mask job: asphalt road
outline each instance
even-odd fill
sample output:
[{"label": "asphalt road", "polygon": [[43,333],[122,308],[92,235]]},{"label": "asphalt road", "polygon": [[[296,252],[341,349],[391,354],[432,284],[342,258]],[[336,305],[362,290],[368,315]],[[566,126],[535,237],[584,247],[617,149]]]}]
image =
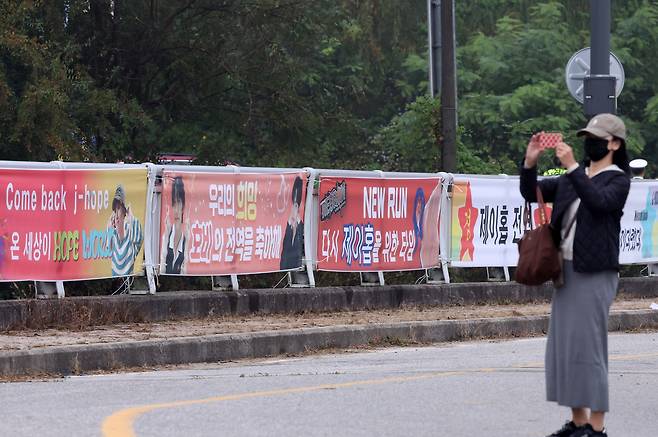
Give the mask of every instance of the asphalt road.
[{"label": "asphalt road", "polygon": [[[467,437],[478,436],[544,436],[560,426],[567,417],[568,409],[545,402],[542,364],[545,338],[508,341],[459,343],[429,347],[405,347],[259,361],[205,365],[149,372],[73,377],[58,380],[0,384],[1,407],[0,436],[103,436],[107,437],[222,436],[435,436]],[[655,437],[658,433],[658,333],[610,334],[610,353],[611,413],[607,419],[610,437]]]}]

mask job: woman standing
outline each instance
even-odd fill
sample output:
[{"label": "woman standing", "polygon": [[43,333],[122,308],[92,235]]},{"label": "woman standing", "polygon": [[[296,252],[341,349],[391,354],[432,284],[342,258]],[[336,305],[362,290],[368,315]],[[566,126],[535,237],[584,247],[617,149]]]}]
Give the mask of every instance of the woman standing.
[{"label": "woman standing", "polygon": [[609,410],[608,391],[608,357],[607,338],[609,309],[616,294],[618,285],[620,220],[630,187],[629,167],[625,144],[626,130],[622,120],[611,114],[599,114],[591,119],[586,128],[579,131],[578,136],[584,136],[585,165],[577,164],[571,147],[561,141],[556,148],[556,155],[567,172],[558,178],[549,178],[537,181],[536,163],[543,151],[536,133],[529,142],[521,172],[521,193],[527,201],[536,201],[536,187],[539,187],[546,202],[553,202],[551,221],[555,241],[563,255],[564,285],[554,290],[545,360],[547,399],[572,409],[572,419],[550,436],[556,437],[607,436],[604,430],[604,415]]}]

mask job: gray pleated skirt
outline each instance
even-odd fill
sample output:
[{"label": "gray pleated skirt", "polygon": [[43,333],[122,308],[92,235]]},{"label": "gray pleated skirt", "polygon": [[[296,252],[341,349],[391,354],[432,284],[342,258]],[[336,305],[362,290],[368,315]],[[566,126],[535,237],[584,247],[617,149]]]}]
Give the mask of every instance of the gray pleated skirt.
[{"label": "gray pleated skirt", "polygon": [[608,271],[593,273],[579,273],[574,271],[572,262],[564,260],[564,285],[560,288],[556,288],[553,294],[547,346],[545,360],[547,400],[572,408],[589,408],[593,411],[607,412],[609,408],[608,383],[608,320],[609,310],[617,292],[619,277],[617,271]]}]

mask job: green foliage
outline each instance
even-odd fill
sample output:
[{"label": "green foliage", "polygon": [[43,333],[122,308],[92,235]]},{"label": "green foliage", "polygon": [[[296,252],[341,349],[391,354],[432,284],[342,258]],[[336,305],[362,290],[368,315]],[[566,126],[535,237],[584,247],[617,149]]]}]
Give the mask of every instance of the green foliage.
[{"label": "green foliage", "polygon": [[374,163],[373,168],[377,168],[387,171],[397,171],[401,170],[413,172],[434,172],[439,171],[439,162],[436,131],[437,133],[440,108],[438,101],[426,96],[422,96],[412,103],[408,105],[405,112],[393,118],[389,125],[380,130],[373,140],[369,158]]},{"label": "green foliage", "polygon": [[[574,133],[586,123],[582,108],[569,94],[564,82],[564,65],[575,51],[589,44],[589,2],[577,0],[565,1],[477,1],[457,3],[458,42],[459,135],[458,144],[458,172],[515,174],[530,135],[539,131],[558,131],[563,133],[566,142],[573,145],[577,156],[582,156],[581,140]],[[626,86],[619,100],[619,111],[630,133],[627,145],[631,157],[643,156],[653,162],[658,162],[658,128],[658,93],[652,71],[655,48],[658,44],[658,7],[652,2],[615,2],[612,47],[626,68]],[[417,106],[411,105],[405,114],[395,118],[375,139],[379,150],[395,151],[395,156],[404,156],[403,149],[411,158],[417,148],[428,154],[427,144],[436,144],[433,130],[426,127],[424,139],[417,136],[423,129],[413,123],[432,123]],[[540,162],[540,168],[547,169],[560,165],[549,151]],[[415,168],[410,159],[393,161],[398,169]]]},{"label": "green foliage", "polygon": [[[303,166],[433,172],[441,169],[439,142],[440,103],[428,97],[426,3],[371,0],[221,0],[150,0],[138,3],[125,0],[0,0],[0,151],[3,159],[117,161],[153,160],[158,152],[194,152],[199,163],[220,164],[229,162],[249,166]],[[580,154],[580,142],[574,132],[586,122],[580,106],[569,96],[564,81],[564,66],[573,52],[589,44],[589,0],[476,0],[456,3],[458,82],[458,172],[514,174],[530,134],[540,130],[561,132]],[[652,69],[658,38],[658,5],[648,0],[613,1],[613,49],[626,68],[626,84],[618,106],[631,134],[628,145],[631,154],[658,163],[658,88]],[[542,168],[556,166],[549,155],[541,161]]]}]

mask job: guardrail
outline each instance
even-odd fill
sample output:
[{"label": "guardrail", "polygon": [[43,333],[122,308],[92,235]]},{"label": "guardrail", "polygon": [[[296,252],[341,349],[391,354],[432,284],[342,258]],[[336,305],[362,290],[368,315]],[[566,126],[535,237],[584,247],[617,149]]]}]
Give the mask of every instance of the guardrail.
[{"label": "guardrail", "polygon": [[[211,276],[218,283],[230,277],[230,288],[239,288],[238,275],[287,271],[289,286],[315,286],[314,271],[358,272],[364,284],[384,284],[384,272],[423,269],[426,282],[450,282],[448,266],[456,268],[478,267],[503,268],[505,280],[510,280],[508,268],[516,265],[518,255],[516,243],[523,233],[522,219],[525,203],[520,194],[518,177],[503,175],[494,176],[439,173],[407,173],[300,168],[267,168],[158,165],[147,163],[139,165],[48,162],[0,162],[0,281],[40,281],[57,283],[58,294],[64,296],[64,281],[147,275],[148,292],[156,293],[158,275]],[[658,262],[658,181],[634,180],[624,211],[620,241],[620,263],[652,265]]]}]

